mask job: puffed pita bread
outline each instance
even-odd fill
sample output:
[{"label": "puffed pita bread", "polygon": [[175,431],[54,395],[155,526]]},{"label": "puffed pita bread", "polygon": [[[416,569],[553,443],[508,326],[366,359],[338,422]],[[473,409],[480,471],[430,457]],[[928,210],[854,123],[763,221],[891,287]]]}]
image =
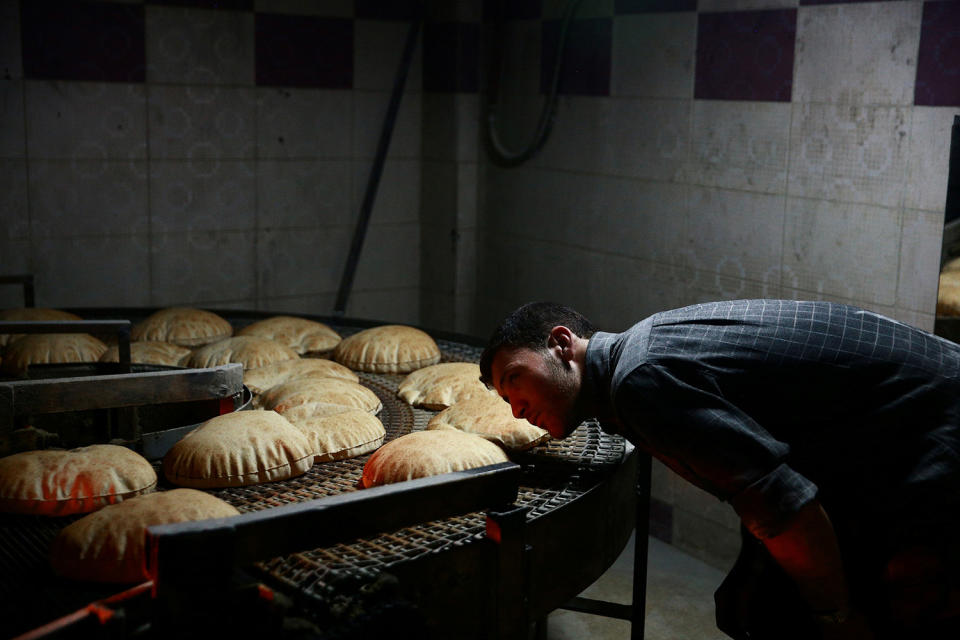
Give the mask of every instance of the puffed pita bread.
[{"label": "puffed pita bread", "polygon": [[332,355],[333,359],[354,370],[378,373],[406,373],[439,362],[441,355],[439,348],[433,339],[426,333],[416,328],[402,325],[384,325],[361,331],[342,340],[335,348]]},{"label": "puffed pita bread", "polygon": [[331,360],[320,358],[303,358],[294,360],[287,360],[244,371],[243,381],[252,393],[259,394],[270,388],[295,379],[329,377],[359,382],[359,376],[348,368]]},{"label": "puffed pita bread", "polygon": [[[137,363],[170,366],[183,366],[186,360],[192,353],[190,349],[167,342],[150,341],[130,342],[130,362]],[[110,346],[100,358],[100,362],[119,362],[119,346]]]},{"label": "puffed pita bread", "polygon": [[956,316],[960,315],[960,271],[948,271],[940,274],[936,310],[937,315],[948,316]]},{"label": "puffed pita bread", "polygon": [[514,418],[509,404],[492,392],[470,398],[456,403],[431,418],[426,428],[432,430],[453,429],[481,436],[496,443],[510,451],[524,450],[551,439],[550,433],[531,424],[526,420]]},{"label": "puffed pita bread", "polygon": [[[283,411],[282,415],[294,424],[303,420],[316,417],[325,417],[356,410],[356,407],[344,405],[321,402],[308,402],[303,404],[298,405],[287,408]],[[367,412],[374,416],[376,412]]]},{"label": "puffed pita bread", "polygon": [[[0,321],[9,322],[42,321],[75,321],[83,319],[72,313],[56,309],[44,308],[24,307],[26,308],[19,308],[0,310]],[[0,334],[0,349],[9,343],[25,334]]]},{"label": "puffed pita bread", "polygon": [[131,331],[131,339],[135,341],[164,341],[191,348],[198,347],[233,336],[233,329],[229,322],[213,312],[187,307],[172,307],[157,311],[142,321],[134,325]]},{"label": "puffed pita bread", "polygon": [[416,431],[399,437],[385,444],[372,454],[364,466],[360,485],[370,487],[489,465],[508,461],[508,457],[499,446],[479,436],[452,430]]},{"label": "puffed pita bread", "polygon": [[480,380],[480,367],[474,363],[452,362],[432,365],[417,370],[409,374],[398,386],[398,395],[410,405],[431,410],[442,410],[462,400],[479,395],[489,395],[493,393]]},{"label": "puffed pita bread", "polygon": [[355,457],[368,453],[381,446],[386,436],[386,431],[381,421],[375,416],[365,411],[357,409],[350,409],[333,415],[315,416],[291,422],[307,436],[316,453],[315,462],[323,462]]},{"label": "puffed pita bread", "polygon": [[238,331],[236,335],[261,337],[274,340],[291,348],[299,354],[328,352],[336,346],[341,340],[341,336],[325,324],[307,319],[290,316],[276,316],[250,324]]},{"label": "puffed pita bread", "polygon": [[278,362],[299,359],[299,355],[291,349],[277,342],[268,339],[251,336],[235,336],[196,349],[187,360],[188,367],[212,367],[229,363],[241,363],[245,370],[261,367]]},{"label": "puffed pita bread", "polygon": [[97,362],[108,347],[100,340],[88,334],[29,334],[9,343],[6,348],[2,365],[4,372],[13,375],[21,375],[27,371],[28,366],[35,364],[45,364],[87,362]]},{"label": "puffed pita bread", "polygon": [[0,511],[6,512],[52,516],[63,516],[94,511],[106,505],[122,501],[153,490],[157,483],[157,476],[151,464],[137,453],[125,447],[107,444],[90,446],[69,450],[37,450],[18,453],[0,459]]},{"label": "puffed pita bread", "polygon": [[163,472],[168,481],[176,485],[197,488],[213,488],[236,487],[291,478],[303,474],[312,464],[315,453],[305,435],[279,414],[271,411],[240,411],[213,418],[205,422],[178,442],[168,451],[163,460]]},{"label": "puffed pita bread", "polygon": [[145,566],[146,528],[156,525],[235,516],[240,514],[235,507],[212,495],[193,489],[174,489],[142,496],[106,507],[67,526],[56,537],[51,548],[51,565],[57,574],[75,580],[118,583],[139,582],[149,579]]},{"label": "puffed pita bread", "polygon": [[360,409],[375,414],[382,410],[382,403],[373,391],[358,383],[337,378],[302,378],[287,382],[271,388],[258,396],[257,401],[258,406],[284,414],[291,408],[312,403],[319,403],[323,405],[336,405]]}]

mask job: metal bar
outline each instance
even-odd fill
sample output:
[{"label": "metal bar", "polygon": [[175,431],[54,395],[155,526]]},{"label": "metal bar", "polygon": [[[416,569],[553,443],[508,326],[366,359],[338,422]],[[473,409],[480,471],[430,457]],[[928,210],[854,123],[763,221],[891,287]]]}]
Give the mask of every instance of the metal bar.
[{"label": "metal bar", "polygon": [[130,320],[67,320],[65,321],[0,321],[0,334],[77,333],[111,333],[117,335],[118,341],[120,371],[126,373],[130,373],[130,344],[131,324]]},{"label": "metal bar", "polygon": [[526,543],[524,531],[528,507],[516,507],[506,510],[487,512],[487,537],[499,546],[497,558],[495,639],[500,640],[526,640],[529,634],[529,625],[527,599],[528,585],[526,559]]},{"label": "metal bar", "polygon": [[374,161],[368,181],[364,197],[338,293],[333,313],[336,319],[344,315],[373,207],[379,183],[385,162],[406,80],[412,60],[422,19],[418,17],[410,25],[401,61],[396,74],[390,101],[382,128]]},{"label": "metal bar", "polygon": [[576,596],[563,605],[563,609],[584,613],[619,619],[632,621],[633,617],[633,609],[632,605],[627,605]]},{"label": "metal bar", "polygon": [[960,217],[960,115],[955,115],[951,135],[951,146],[949,156],[947,189],[945,207],[945,222],[949,222]]},{"label": "metal bar", "polygon": [[649,454],[640,451],[638,461],[638,469],[636,489],[636,515],[632,606],[631,633],[631,640],[643,640],[645,628],[646,583],[648,568],[648,556],[652,461]]}]

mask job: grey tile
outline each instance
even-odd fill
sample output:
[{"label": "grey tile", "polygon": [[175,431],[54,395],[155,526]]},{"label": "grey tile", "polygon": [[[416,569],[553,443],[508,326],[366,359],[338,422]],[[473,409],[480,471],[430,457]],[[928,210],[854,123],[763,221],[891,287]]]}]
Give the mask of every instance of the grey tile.
[{"label": "grey tile", "polygon": [[693,85],[694,55],[696,40],[697,17],[695,12],[670,12],[661,14],[651,13],[615,16],[613,24],[613,47],[611,77],[611,95],[616,96],[629,96],[654,98],[693,98]]},{"label": "grey tile", "polygon": [[352,151],[353,96],[351,91],[285,88],[258,88],[258,111],[257,120],[258,154],[260,158],[348,158]]},{"label": "grey tile", "polygon": [[943,233],[943,215],[939,212],[909,210],[904,210],[899,255],[899,271],[896,300],[896,306],[901,309],[929,314],[935,313],[937,296],[941,249]]},{"label": "grey tile", "polygon": [[420,228],[417,223],[411,224],[379,224],[371,225],[367,233],[357,269],[354,287],[357,291],[405,288],[414,288],[420,286]]},{"label": "grey tile", "polygon": [[258,232],[257,255],[260,293],[263,298],[285,297],[335,293],[338,289],[346,260],[352,229],[339,227],[329,228],[281,230],[262,230]]},{"label": "grey tile", "polygon": [[19,80],[23,78],[20,30],[19,1],[15,0],[1,0],[0,5],[0,78],[11,80]]},{"label": "grey tile", "polygon": [[[32,273],[31,250],[31,243],[29,239],[13,239],[6,237],[0,237],[0,275],[19,275]],[[0,309],[19,307],[25,306],[23,285],[18,284],[5,284],[0,287]]]},{"label": "grey tile", "polygon": [[23,159],[11,159],[9,160],[0,160],[0,230],[0,237],[11,239],[28,238],[30,234],[30,221],[28,204],[27,162]]},{"label": "grey tile", "polygon": [[922,107],[916,106],[911,109],[912,114],[904,199],[907,208],[941,212],[945,210],[952,126],[957,109],[953,107]]},{"label": "grey tile", "polygon": [[592,286],[596,291],[599,300],[597,314],[590,320],[609,331],[623,331],[651,314],[678,307],[687,284],[677,276],[676,270],[664,264],[632,257],[605,255],[602,260],[600,270],[594,273]]},{"label": "grey tile", "polygon": [[456,210],[458,198],[458,186],[457,182],[458,168],[455,163],[447,161],[426,161],[420,162],[422,190],[421,220],[424,225],[441,226],[452,229],[456,224]]},{"label": "grey tile", "polygon": [[253,231],[232,231],[218,232],[203,230],[187,233],[159,233],[152,236],[151,256],[152,266],[152,290],[151,303],[158,306],[206,303],[221,301],[254,299],[256,295],[256,237]]},{"label": "grey tile", "polygon": [[5,79],[0,78],[0,157],[7,158],[23,158],[26,154],[25,140],[24,89],[23,82],[19,80]]},{"label": "grey tile", "polygon": [[[362,90],[391,91],[394,85],[396,73],[401,62],[410,25],[407,21],[388,21],[354,20],[354,73],[353,88]],[[420,92],[422,85],[422,46],[417,44],[405,83],[405,92],[410,93]],[[422,38],[422,30],[418,35],[418,40]]]},{"label": "grey tile", "polygon": [[331,316],[336,302],[336,294],[332,292],[323,294],[271,298],[265,298],[260,305],[261,309],[270,311],[274,313],[284,313],[305,314],[317,316]]},{"label": "grey tile", "polygon": [[193,161],[171,160],[154,160],[150,166],[150,202],[151,232],[157,233],[185,232],[207,230],[253,230],[256,224],[256,177],[252,162],[240,160],[197,160]]},{"label": "grey tile", "polygon": [[163,159],[250,159],[254,157],[256,148],[255,120],[256,110],[254,89],[211,86],[175,86],[153,85],[150,89],[149,111],[150,125],[150,151],[152,157]]},{"label": "grey tile", "polygon": [[393,289],[374,291],[368,291],[358,290],[353,292],[346,309],[346,315],[353,318],[377,320],[387,323],[397,323],[417,326],[421,324],[419,312],[419,288]]},{"label": "grey tile", "polygon": [[456,147],[456,140],[458,132],[457,96],[453,93],[425,92],[422,97],[422,137],[422,154],[424,159],[435,161],[451,161],[455,159]]},{"label": "grey tile", "polygon": [[[417,222],[420,218],[421,176],[421,166],[418,160],[396,159],[385,162],[376,193],[371,218],[371,223],[404,223]],[[358,217],[364,200],[373,163],[365,159],[354,162],[353,194],[345,219],[353,223]]]},{"label": "grey tile", "polygon": [[351,205],[351,193],[353,166],[348,160],[264,160],[257,163],[258,207],[257,217],[259,229],[326,226],[335,225],[351,225],[355,217]]},{"label": "grey tile", "polygon": [[[354,91],[353,148],[354,158],[373,158],[376,153],[389,102],[390,94],[385,92]],[[400,102],[387,156],[394,158],[421,158],[421,94],[405,94]]]},{"label": "grey tile", "polygon": [[147,72],[147,81],[155,83],[252,85],[254,81],[254,16],[252,12],[219,11],[190,8],[147,6],[145,12]]}]

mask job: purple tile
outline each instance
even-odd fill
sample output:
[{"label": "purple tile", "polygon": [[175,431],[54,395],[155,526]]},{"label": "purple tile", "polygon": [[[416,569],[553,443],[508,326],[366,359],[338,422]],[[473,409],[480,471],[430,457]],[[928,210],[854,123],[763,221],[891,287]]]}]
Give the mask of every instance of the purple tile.
[{"label": "purple tile", "polygon": [[698,27],[695,78],[695,99],[767,101],[789,102],[791,98],[797,9],[713,13],[699,14]]},{"label": "purple tile", "polygon": [[923,8],[914,101],[916,105],[935,106],[960,106],[960,2],[925,2]]},{"label": "purple tile", "polygon": [[800,5],[825,5],[830,4],[853,3],[883,1],[897,1],[895,0],[800,0]]},{"label": "purple tile", "polygon": [[266,14],[257,13],[256,18],[256,85],[332,88],[352,88],[353,76],[353,23],[352,19]]},{"label": "purple tile", "polygon": [[422,12],[421,3],[416,0],[354,0],[354,16],[361,19],[382,20],[408,20],[418,17]]},{"label": "purple tile", "polygon": [[21,9],[21,33],[24,77],[31,78],[117,82],[143,82],[145,78],[145,44],[144,11],[142,6],[77,2],[51,1],[22,2]]},{"label": "purple tile", "polygon": [[697,0],[616,0],[615,5],[615,14],[653,13],[654,12],[672,12],[695,11],[697,8]]},{"label": "purple tile", "polygon": [[[560,70],[559,90],[560,94],[594,95],[609,96],[610,88],[612,33],[612,18],[595,18],[591,19],[574,20],[570,22]],[[544,21],[542,28],[542,41],[540,86],[542,92],[548,93],[551,87],[560,31],[560,20]]]},{"label": "purple tile", "polygon": [[542,13],[541,0],[483,0],[483,21],[489,21],[539,19]]},{"label": "purple tile", "polygon": [[423,87],[425,91],[448,92],[478,92],[480,24],[444,22],[445,23],[429,23],[425,26],[423,44]]},{"label": "purple tile", "polygon": [[196,8],[211,9],[240,10],[254,10],[254,0],[147,0],[147,4],[188,7]]}]

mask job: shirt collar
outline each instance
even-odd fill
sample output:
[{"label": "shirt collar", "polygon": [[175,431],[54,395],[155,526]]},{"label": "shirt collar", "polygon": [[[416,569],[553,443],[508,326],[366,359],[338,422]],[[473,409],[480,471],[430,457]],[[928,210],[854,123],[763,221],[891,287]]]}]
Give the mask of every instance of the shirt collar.
[{"label": "shirt collar", "polygon": [[589,340],[585,356],[584,375],[581,392],[586,402],[601,423],[615,418],[610,396],[612,385],[612,376],[611,353],[616,341],[618,334],[597,331]]}]

